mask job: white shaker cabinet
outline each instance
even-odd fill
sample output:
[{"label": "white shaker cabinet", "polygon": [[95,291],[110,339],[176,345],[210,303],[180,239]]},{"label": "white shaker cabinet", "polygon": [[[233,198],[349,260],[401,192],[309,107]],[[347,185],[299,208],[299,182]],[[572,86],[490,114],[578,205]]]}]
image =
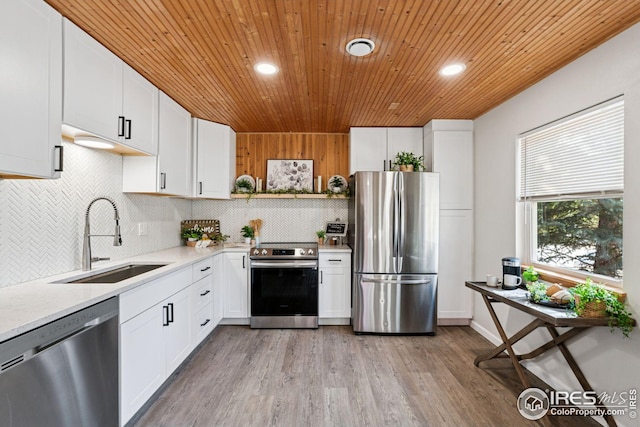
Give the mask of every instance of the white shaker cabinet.
[{"label": "white shaker cabinet", "polygon": [[230,199],[232,191],[234,187],[236,170],[236,134],[229,126],[194,118],[193,123],[194,158],[195,171],[194,196],[199,198]]},{"label": "white shaker cabinet", "polygon": [[0,178],[23,177],[57,178],[62,167],[61,123],[62,115],[62,16],[41,0],[9,0],[0,2],[0,80],[2,84],[2,95],[0,99],[0,123],[3,133],[0,143]]},{"label": "white shaker cabinet", "polygon": [[64,80],[64,103],[63,122],[72,128],[70,136],[84,133],[98,136],[153,156],[157,153],[158,141],[157,129],[158,119],[158,89],[106,48],[70,21],[64,20],[65,47]]},{"label": "white shaker cabinet", "polygon": [[425,164],[434,172],[440,173],[440,209],[473,209],[473,122],[469,120],[433,120],[424,126],[424,142]]},{"label": "white shaker cabinet", "polygon": [[223,289],[224,295],[224,319],[244,319],[249,318],[250,314],[249,309],[249,262],[248,253],[244,252],[228,252],[223,254],[224,258],[224,285]]},{"label": "white shaker cabinet", "polygon": [[439,324],[468,324],[472,316],[473,304],[472,291],[465,286],[465,281],[472,279],[473,239],[473,210],[440,210],[440,237],[438,283],[438,314]]},{"label": "white shaker cabinet", "polygon": [[190,113],[165,94],[160,91],[159,104],[159,144],[157,156],[123,156],[123,192],[152,193],[180,196],[191,196],[191,118]]},{"label": "white shaker cabinet", "polygon": [[350,129],[350,174],[359,171],[383,171],[392,169],[392,164],[397,153],[402,151],[411,152],[418,156],[422,156],[423,148],[423,130],[419,127],[363,128],[354,127]]},{"label": "white shaker cabinet", "polygon": [[143,405],[166,379],[190,353],[189,314],[189,287],[192,282],[192,273],[190,268],[186,268],[135,288],[120,295],[120,409],[121,425],[125,424]]},{"label": "white shaker cabinet", "polygon": [[194,282],[190,289],[190,303],[191,325],[190,331],[191,335],[191,349],[195,348],[213,329],[217,323],[214,318],[213,314],[214,288],[214,261],[212,256],[193,265],[192,270],[193,278]]},{"label": "white shaker cabinet", "polygon": [[324,324],[332,323],[329,319],[346,319],[348,325],[351,314],[351,253],[319,252],[319,299],[318,303],[319,315],[319,323]]}]

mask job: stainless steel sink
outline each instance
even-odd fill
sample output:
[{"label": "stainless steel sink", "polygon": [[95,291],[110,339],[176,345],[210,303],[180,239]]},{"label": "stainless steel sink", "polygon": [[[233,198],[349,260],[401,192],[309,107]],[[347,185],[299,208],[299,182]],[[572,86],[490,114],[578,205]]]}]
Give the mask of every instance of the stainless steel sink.
[{"label": "stainless steel sink", "polygon": [[119,282],[159,268],[168,265],[166,264],[127,264],[129,265],[120,266],[113,269],[78,278],[73,278],[66,280],[55,282],[56,283],[106,283],[110,284]]}]

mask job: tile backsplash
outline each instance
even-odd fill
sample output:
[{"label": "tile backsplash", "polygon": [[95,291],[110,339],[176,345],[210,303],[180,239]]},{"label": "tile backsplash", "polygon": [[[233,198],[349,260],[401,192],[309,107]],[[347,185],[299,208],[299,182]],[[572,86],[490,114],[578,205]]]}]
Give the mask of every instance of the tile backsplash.
[{"label": "tile backsplash", "polygon": [[[64,143],[64,172],[59,180],[0,180],[0,287],[74,270],[80,268],[85,212],[90,201],[99,196],[108,196],[118,204],[123,244],[119,247],[112,246],[112,239],[105,237],[92,238],[93,255],[116,260],[180,245],[179,222],[191,216],[191,202],[187,200],[134,194],[123,194],[122,189],[122,157],[116,154],[84,148],[71,143]],[[114,234],[113,208],[107,201],[97,201],[91,209],[91,234]],[[147,235],[138,236],[138,225],[141,221],[147,224]]]},{"label": "tile backsplash", "polygon": [[[64,172],[59,180],[0,180],[0,287],[6,286],[79,269],[81,265],[82,238],[87,205],[97,196],[111,197],[118,205],[123,244],[115,248],[110,237],[93,237],[92,242],[93,256],[107,257],[116,260],[177,246],[182,244],[179,234],[180,222],[185,219],[220,219],[222,233],[232,236],[230,240],[236,242],[243,241],[239,230],[252,219],[261,218],[264,224],[261,237],[262,241],[316,241],[315,231],[324,228],[326,220],[347,219],[348,209],[346,199],[275,199],[189,200],[139,194],[126,194],[122,192],[122,157],[116,154],[82,147],[64,142]],[[91,207],[91,234],[114,234],[113,207],[107,201],[98,201]],[[138,223],[146,224],[147,234],[138,236]]]}]

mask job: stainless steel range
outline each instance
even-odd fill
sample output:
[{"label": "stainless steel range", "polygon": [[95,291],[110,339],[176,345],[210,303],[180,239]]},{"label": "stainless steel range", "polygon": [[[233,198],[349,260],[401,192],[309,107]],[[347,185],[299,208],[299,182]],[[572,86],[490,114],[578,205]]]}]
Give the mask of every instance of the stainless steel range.
[{"label": "stainless steel range", "polygon": [[318,328],[318,251],[316,243],[264,243],[259,247],[255,247],[250,250],[251,288],[251,315],[250,324],[252,328]]}]

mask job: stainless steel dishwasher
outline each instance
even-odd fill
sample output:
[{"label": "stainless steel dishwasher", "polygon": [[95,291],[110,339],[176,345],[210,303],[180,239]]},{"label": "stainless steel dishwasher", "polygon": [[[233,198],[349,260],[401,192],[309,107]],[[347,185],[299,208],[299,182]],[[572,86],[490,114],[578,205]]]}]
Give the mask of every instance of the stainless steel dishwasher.
[{"label": "stainless steel dishwasher", "polygon": [[6,341],[0,343],[0,425],[9,427],[52,426],[117,426],[119,418],[118,407],[118,300],[114,297]]}]

